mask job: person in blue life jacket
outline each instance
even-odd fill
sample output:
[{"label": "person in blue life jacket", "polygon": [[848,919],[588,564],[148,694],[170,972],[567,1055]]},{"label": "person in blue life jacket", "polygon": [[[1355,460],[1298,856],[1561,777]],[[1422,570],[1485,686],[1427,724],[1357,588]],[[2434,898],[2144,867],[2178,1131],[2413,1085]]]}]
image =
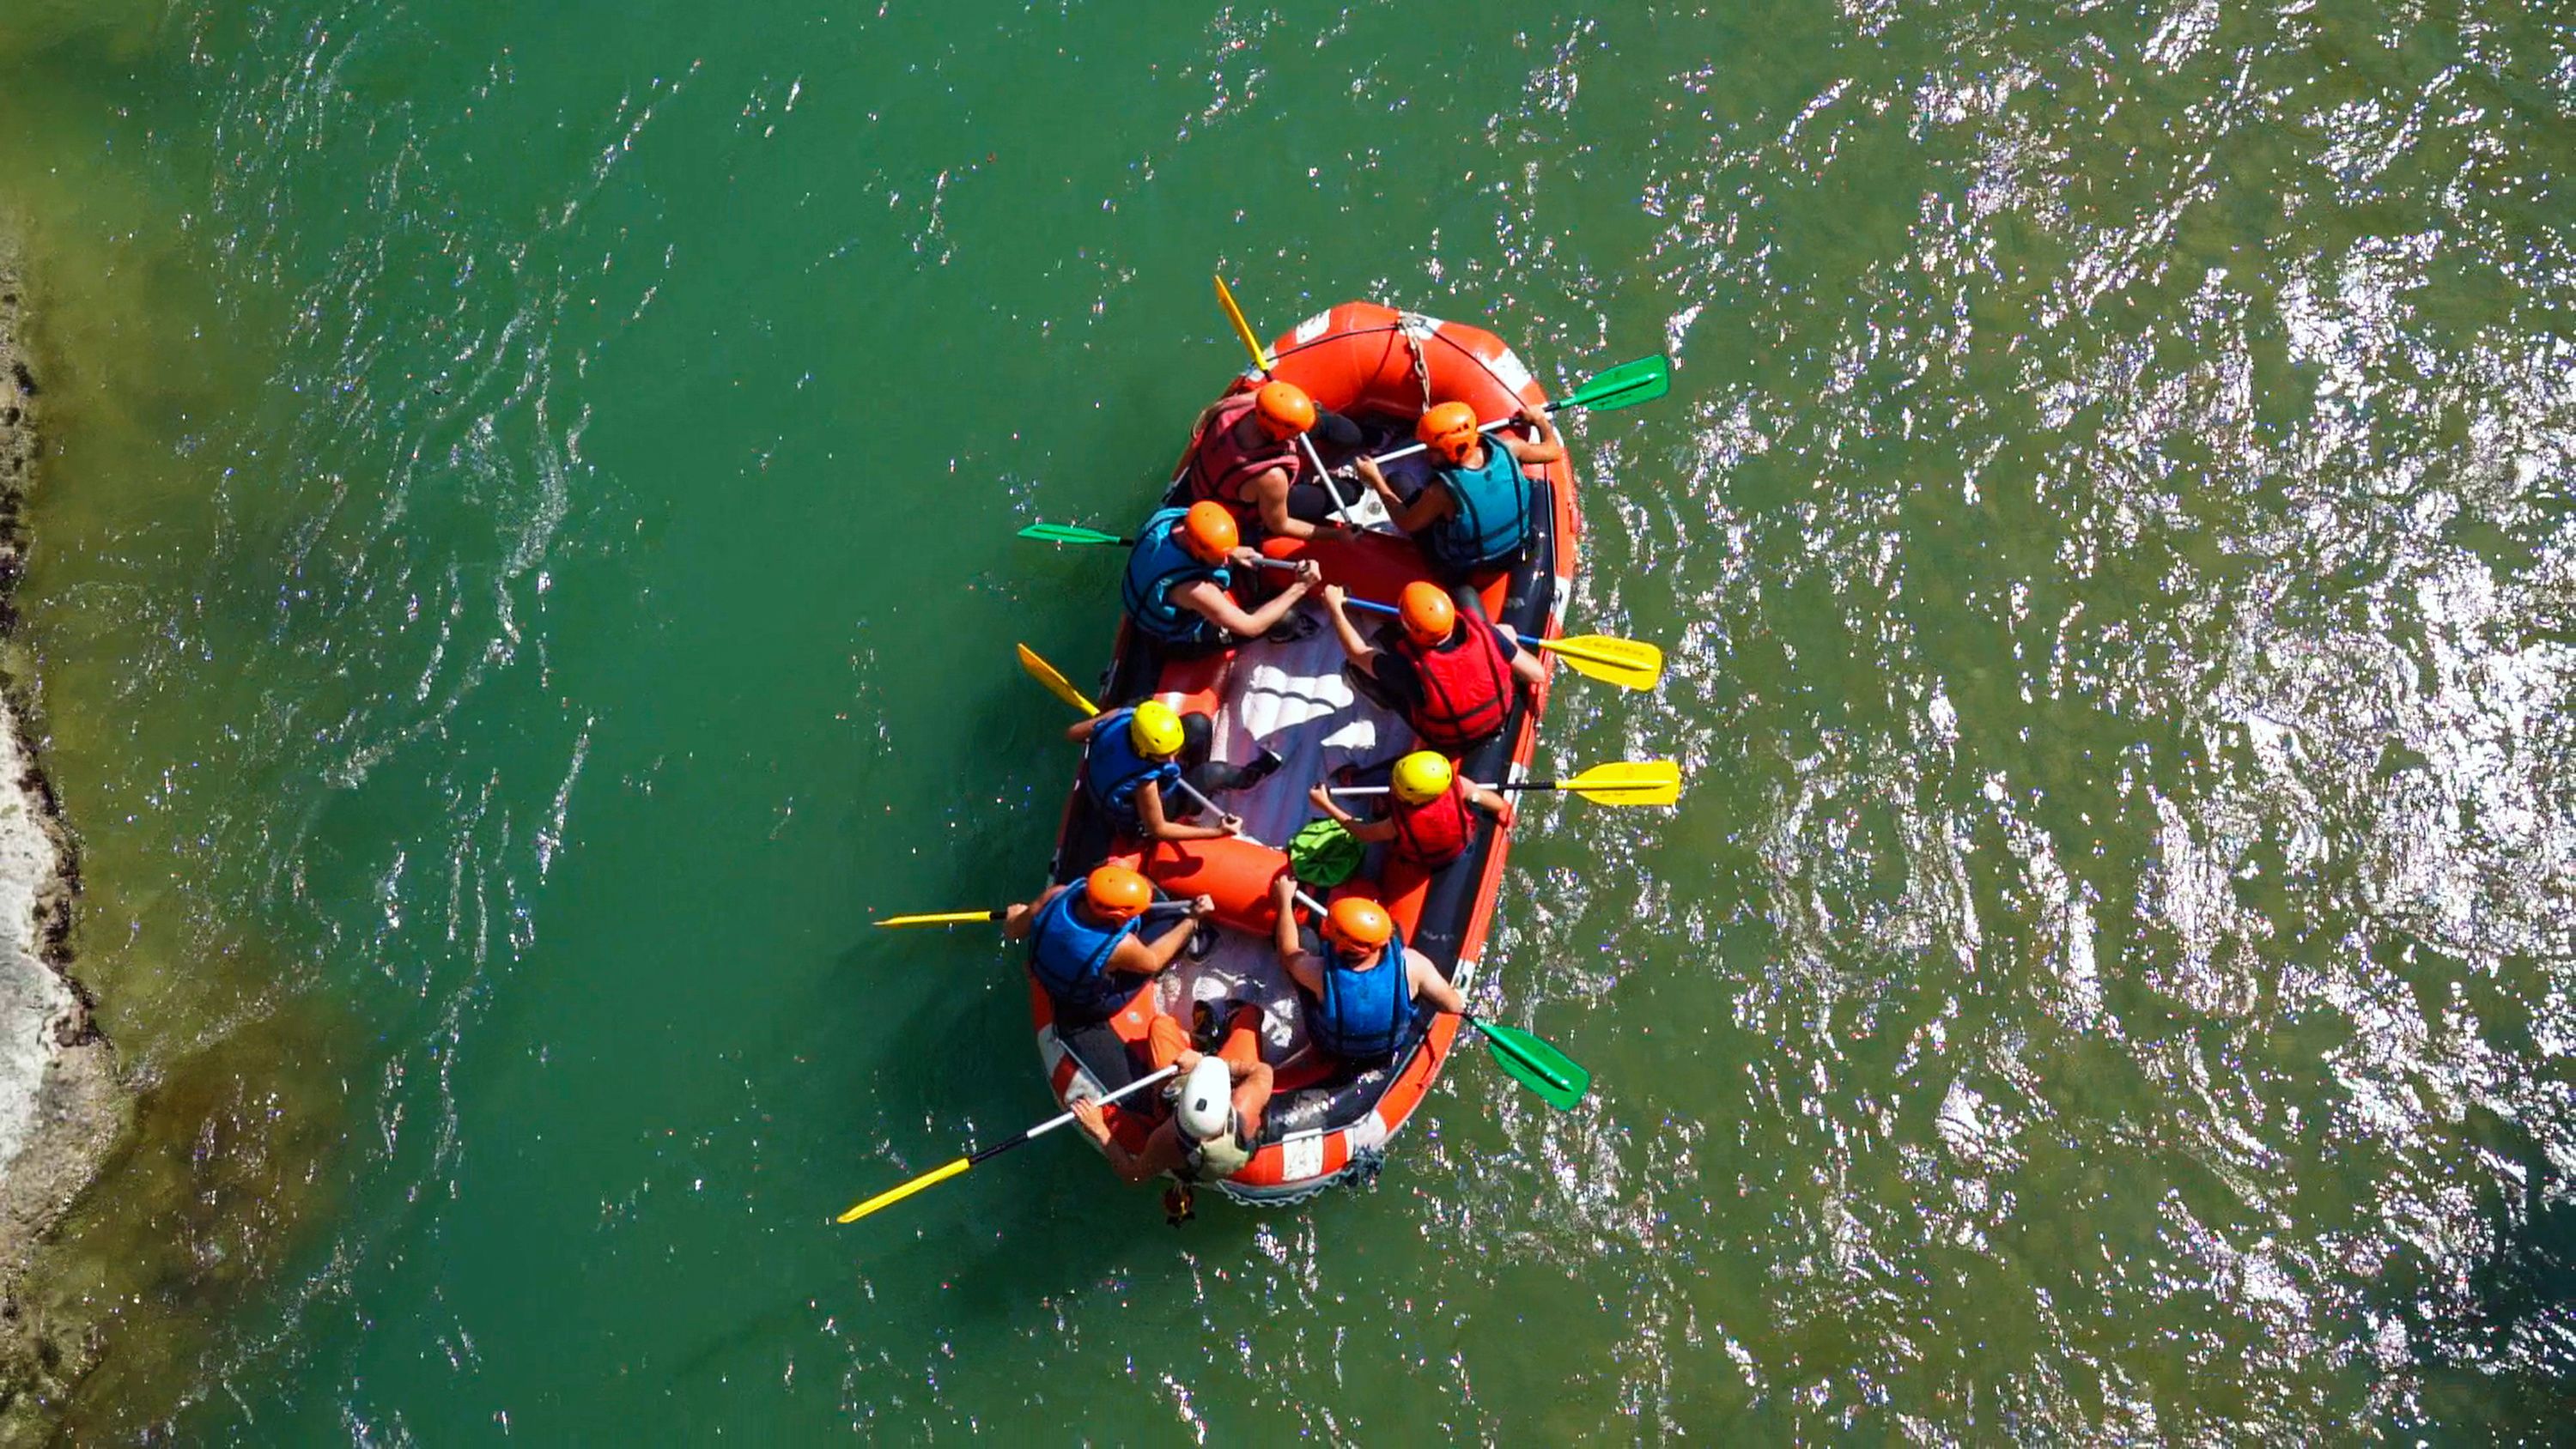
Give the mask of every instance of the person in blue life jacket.
[{"label": "person in blue life jacket", "polygon": [[1436,404],[1421,416],[1415,433],[1434,461],[1433,480],[1407,504],[1397,495],[1371,457],[1356,459],[1356,475],[1381,498],[1398,527],[1414,539],[1433,563],[1455,576],[1509,562],[1520,555],[1533,532],[1533,487],[1524,469],[1562,460],[1567,454],[1548,413],[1534,405],[1524,405],[1516,416],[1537,435],[1530,441],[1484,434],[1470,405],[1454,401]]},{"label": "person in blue life jacket", "polygon": [[1007,908],[1002,926],[1005,938],[1029,940],[1029,970],[1048,995],[1060,1025],[1079,1027],[1107,1020],[1145,983],[1163,972],[1185,948],[1201,921],[1215,912],[1215,901],[1205,894],[1192,899],[1179,919],[1150,942],[1143,935],[1146,913],[1153,904],[1153,886],[1141,873],[1124,866],[1105,863],[1074,884],[1052,886],[1032,901]]},{"label": "person in blue life jacket", "polygon": [[1229,591],[1238,573],[1257,569],[1259,554],[1242,545],[1237,519],[1221,504],[1204,500],[1185,509],[1167,508],[1154,513],[1140,531],[1122,579],[1122,603],[1132,623],[1169,657],[1204,652],[1262,636],[1277,627],[1302,598],[1321,582],[1320,566],[1311,560],[1299,562],[1293,582],[1255,610],[1246,611]]},{"label": "person in blue life jacket", "polygon": [[1308,997],[1308,1036],[1319,1048],[1360,1069],[1384,1065],[1412,1042],[1417,1028],[1416,1001],[1425,1001],[1445,1012],[1464,1012],[1464,999],[1427,957],[1405,945],[1383,905],[1351,896],[1332,903],[1319,930],[1321,952],[1305,951],[1293,909],[1294,878],[1284,874],[1272,889],[1278,918],[1275,945],[1282,968]]},{"label": "person in blue life jacket", "polygon": [[[1147,699],[1133,706],[1107,711],[1067,727],[1066,738],[1086,744],[1081,777],[1085,792],[1109,820],[1116,835],[1150,841],[1183,841],[1219,838],[1240,833],[1242,821],[1230,813],[1214,825],[1188,824],[1178,819],[1183,769],[1179,759],[1190,742],[1190,732],[1180,714],[1159,700]],[[1237,788],[1269,773],[1257,765],[1229,771],[1236,778],[1221,786],[1196,779],[1198,789]]]}]

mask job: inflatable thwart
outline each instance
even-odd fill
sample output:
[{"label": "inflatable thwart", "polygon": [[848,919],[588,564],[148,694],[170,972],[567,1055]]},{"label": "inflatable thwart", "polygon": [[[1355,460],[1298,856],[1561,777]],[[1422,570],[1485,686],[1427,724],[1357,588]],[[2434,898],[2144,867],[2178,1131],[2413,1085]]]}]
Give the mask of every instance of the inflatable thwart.
[{"label": "inflatable thwart", "polygon": [[[1113,1090],[1145,1073],[1145,1041],[1157,1013],[1190,1023],[1202,1004],[1224,1021],[1230,1003],[1264,1007],[1263,1055],[1277,1070],[1277,1087],[1250,1163],[1213,1187],[1241,1201],[1286,1202],[1375,1170],[1387,1145],[1446,1065],[1462,1022],[1440,1014],[1393,1063],[1358,1071],[1308,1046],[1299,994],[1276,963],[1270,890],[1286,859],[1255,840],[1284,846],[1313,816],[1306,790],[1339,766],[1381,763],[1415,746],[1404,721],[1353,691],[1321,604],[1309,599],[1271,636],[1205,657],[1167,661],[1135,629],[1123,627],[1099,700],[1108,709],[1151,696],[1212,717],[1214,758],[1239,765],[1271,750],[1284,764],[1257,785],[1218,799],[1245,822],[1245,839],[1160,843],[1140,852],[1117,840],[1078,787],[1068,805],[1052,870],[1069,881],[1112,855],[1143,870],[1169,896],[1212,895],[1222,924],[1204,958],[1178,962],[1103,1024],[1059,1031],[1044,991],[1031,988],[1038,1042],[1052,1090],[1063,1101]],[[1434,403],[1463,400],[1487,421],[1548,400],[1519,359],[1493,334],[1461,324],[1352,301],[1307,320],[1274,344],[1274,377],[1297,383],[1323,408],[1361,423],[1370,453],[1410,441],[1415,420]],[[1406,940],[1465,991],[1477,973],[1503,875],[1508,835],[1478,813],[1466,857],[1428,877],[1399,863],[1353,877],[1336,892],[1366,892],[1384,903]],[[1527,636],[1557,638],[1578,560],[1580,525],[1570,460],[1529,468],[1535,490],[1531,541],[1514,566],[1471,579],[1489,617]],[[1282,559],[1312,558],[1355,598],[1387,600],[1430,570],[1410,539],[1384,532],[1306,540],[1268,539],[1263,552]],[[1523,694],[1499,735],[1458,761],[1467,779],[1526,779],[1548,688]],[[1138,1150],[1161,1115],[1150,1094],[1107,1109],[1114,1133]],[[1430,476],[1419,455],[1387,466],[1388,481],[1407,496]],[[1345,482],[1342,493],[1383,528],[1383,514],[1365,488]],[[1347,461],[1326,447],[1328,466]]]}]

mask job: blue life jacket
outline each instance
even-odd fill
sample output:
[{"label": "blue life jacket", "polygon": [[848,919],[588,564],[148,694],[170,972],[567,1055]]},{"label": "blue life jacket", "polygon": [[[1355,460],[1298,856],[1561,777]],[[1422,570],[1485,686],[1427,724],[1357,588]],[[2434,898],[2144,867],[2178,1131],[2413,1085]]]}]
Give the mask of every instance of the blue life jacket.
[{"label": "blue life jacket", "polygon": [[1389,1059],[1410,1040],[1415,1017],[1407,973],[1404,942],[1400,930],[1387,944],[1374,967],[1354,969],[1330,941],[1324,943],[1321,999],[1308,1021],[1310,1034],[1327,1051],[1353,1064],[1377,1064]]},{"label": "blue life jacket", "polygon": [[1038,910],[1030,932],[1030,969],[1063,1018],[1071,1024],[1088,1024],[1108,1018],[1138,984],[1131,980],[1122,988],[1106,967],[1119,943],[1139,928],[1141,917],[1109,928],[1096,925],[1075,911],[1075,905],[1088,899],[1085,885],[1077,881]]},{"label": "blue life jacket", "polygon": [[1434,477],[1447,489],[1453,505],[1451,512],[1435,522],[1420,543],[1435,561],[1458,573],[1489,566],[1517,556],[1529,536],[1532,488],[1513,453],[1498,439],[1485,442],[1486,462],[1479,468],[1437,466]]},{"label": "blue life jacket", "polygon": [[1182,774],[1177,762],[1148,760],[1135,749],[1130,728],[1135,712],[1131,706],[1102,716],[1088,737],[1082,777],[1088,794],[1121,833],[1134,834],[1141,829],[1135,797],[1140,785],[1151,778],[1166,795],[1176,788]]},{"label": "blue life jacket", "polygon": [[1190,554],[1173,535],[1186,511],[1175,507],[1155,512],[1140,531],[1122,582],[1122,602],[1128,615],[1146,635],[1164,644],[1189,645],[1216,642],[1223,632],[1199,613],[1169,600],[1172,589],[1197,579],[1211,580],[1221,588],[1231,587],[1227,568],[1206,564]]}]

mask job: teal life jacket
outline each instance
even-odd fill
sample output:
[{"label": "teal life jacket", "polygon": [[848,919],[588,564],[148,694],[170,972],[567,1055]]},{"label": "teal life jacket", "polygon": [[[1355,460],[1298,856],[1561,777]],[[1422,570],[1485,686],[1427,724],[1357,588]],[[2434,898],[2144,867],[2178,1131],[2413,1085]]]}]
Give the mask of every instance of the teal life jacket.
[{"label": "teal life jacket", "polygon": [[1529,538],[1533,488],[1512,452],[1498,439],[1485,440],[1487,459],[1475,469],[1442,465],[1435,468],[1434,478],[1449,492],[1453,509],[1434,523],[1419,542],[1434,561],[1458,573],[1501,563],[1518,555]]},{"label": "teal life jacket", "polygon": [[1223,632],[1198,612],[1170,601],[1172,589],[1195,580],[1208,579],[1222,588],[1230,587],[1230,573],[1225,567],[1206,564],[1189,553],[1174,535],[1186,510],[1168,507],[1153,514],[1141,530],[1122,581],[1122,602],[1128,615],[1147,636],[1168,645],[1195,645],[1217,641]]},{"label": "teal life jacket", "polygon": [[1401,931],[1389,939],[1374,967],[1356,969],[1329,940],[1323,943],[1322,994],[1308,1022],[1310,1034],[1325,1050],[1347,1062],[1362,1065],[1380,1064],[1390,1058],[1411,1038],[1414,1016]]},{"label": "teal life jacket", "polygon": [[1059,1019],[1069,1025],[1086,1025],[1109,1018],[1133,988],[1133,982],[1122,988],[1106,967],[1119,943],[1139,928],[1141,917],[1110,927],[1096,925],[1077,912],[1074,907],[1088,898],[1085,884],[1076,882],[1039,909],[1030,932],[1030,969],[1057,1009]]},{"label": "teal life jacket", "polygon": [[1135,798],[1140,785],[1151,778],[1166,795],[1177,787],[1182,775],[1177,762],[1150,760],[1135,749],[1130,728],[1135,710],[1130,706],[1100,717],[1087,740],[1082,776],[1086,791],[1119,832],[1132,835],[1142,829]]}]

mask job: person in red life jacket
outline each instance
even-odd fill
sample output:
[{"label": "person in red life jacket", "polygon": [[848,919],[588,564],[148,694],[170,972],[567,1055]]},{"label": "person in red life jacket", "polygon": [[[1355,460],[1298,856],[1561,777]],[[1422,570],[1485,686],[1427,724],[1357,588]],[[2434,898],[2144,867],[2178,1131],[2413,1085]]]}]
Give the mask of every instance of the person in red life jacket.
[{"label": "person in red life jacket", "polygon": [[1471,590],[1460,588],[1453,594],[1421,579],[1403,588],[1398,600],[1399,628],[1381,632],[1375,645],[1362,637],[1347,615],[1345,594],[1336,584],[1323,587],[1324,605],[1348,659],[1344,674],[1359,692],[1402,714],[1426,746],[1461,755],[1500,731],[1510,715],[1514,678],[1534,688],[1545,676],[1537,656],[1519,648],[1512,636],[1484,619],[1481,602]]},{"label": "person in red life jacket", "polygon": [[1356,446],[1363,436],[1354,423],[1319,411],[1308,394],[1292,382],[1271,381],[1247,393],[1231,393],[1202,412],[1178,476],[1187,500],[1219,502],[1234,510],[1245,526],[1257,525],[1265,535],[1308,538],[1336,530],[1321,526],[1337,507],[1328,488],[1314,477],[1299,438],[1315,430],[1339,446]]},{"label": "person in red life jacket", "polygon": [[1431,560],[1454,578],[1500,565],[1520,556],[1532,534],[1533,488],[1524,469],[1559,461],[1567,454],[1548,413],[1533,405],[1523,405],[1516,417],[1537,435],[1532,441],[1486,436],[1469,404],[1453,401],[1433,405],[1418,421],[1416,434],[1434,461],[1432,482],[1407,503],[1393,490],[1371,457],[1356,459],[1356,476],[1381,498],[1397,526],[1416,541]]},{"label": "person in red life jacket", "polygon": [[1363,898],[1347,897],[1333,902],[1319,928],[1319,951],[1306,951],[1293,909],[1294,878],[1283,874],[1273,888],[1278,921],[1275,943],[1281,967],[1311,999],[1307,1016],[1308,1035],[1320,1049],[1362,1069],[1388,1064],[1410,1045],[1418,1028],[1417,1001],[1427,1001],[1442,1011],[1463,1012],[1464,999],[1427,957],[1406,945],[1383,906]]},{"label": "person in red life jacket", "polygon": [[1470,808],[1483,809],[1507,829],[1515,819],[1512,805],[1501,794],[1457,777],[1449,759],[1435,751],[1421,750],[1400,758],[1393,768],[1385,813],[1378,819],[1362,821],[1338,805],[1323,785],[1310,790],[1310,801],[1364,844],[1388,843],[1391,856],[1425,871],[1437,871],[1464,856],[1474,834]]},{"label": "person in red life jacket", "polygon": [[1229,646],[1270,632],[1321,579],[1320,566],[1313,560],[1300,561],[1293,582],[1257,609],[1245,611],[1229,591],[1238,568],[1249,574],[1257,555],[1243,546],[1235,516],[1219,503],[1203,501],[1184,509],[1163,509],[1152,516],[1139,534],[1122,581],[1122,602],[1132,623],[1168,656],[1184,656]]},{"label": "person in red life jacket", "polygon": [[1153,886],[1141,873],[1123,866],[1103,864],[1077,883],[1052,886],[1032,901],[1007,907],[1003,923],[1005,938],[1030,941],[1029,969],[1053,1004],[1060,1025],[1079,1027],[1108,1020],[1144,983],[1165,971],[1188,944],[1200,921],[1215,913],[1215,900],[1203,894],[1188,902],[1185,915],[1149,943],[1141,932],[1148,908],[1153,905]]}]

